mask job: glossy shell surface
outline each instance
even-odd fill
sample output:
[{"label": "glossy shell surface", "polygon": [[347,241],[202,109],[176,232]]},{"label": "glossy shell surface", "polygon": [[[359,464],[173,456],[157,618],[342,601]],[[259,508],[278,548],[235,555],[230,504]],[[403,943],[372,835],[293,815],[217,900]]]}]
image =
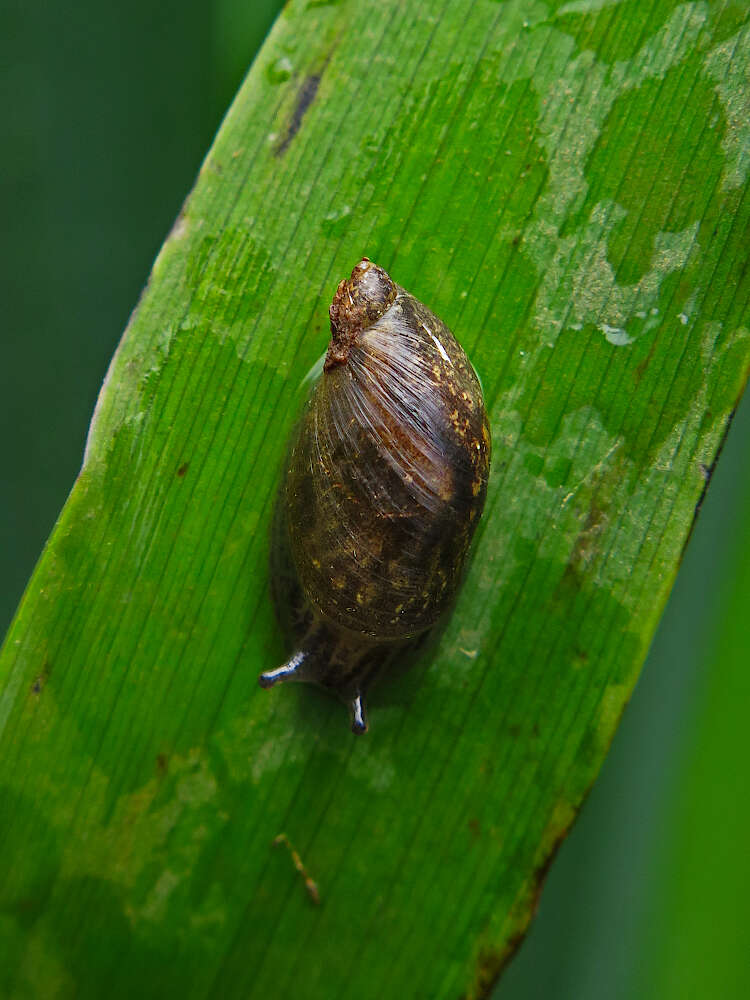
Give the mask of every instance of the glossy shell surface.
[{"label": "glossy shell surface", "polygon": [[325,370],[311,397],[290,454],[285,493],[292,555],[303,591],[321,616],[337,626],[381,640],[412,637],[434,624],[450,604],[460,579],[473,531],[485,501],[489,461],[489,434],[479,381],[468,359],[444,323],[409,293],[396,286],[394,300],[380,317],[360,333],[346,360]]},{"label": "glossy shell surface", "polygon": [[296,651],[283,666],[260,676],[263,687],[289,679],[313,681],[335,691],[352,705],[355,732],[365,729],[362,695],[380,664],[395,650],[431,628],[451,606],[463,574],[471,540],[485,502],[490,463],[490,434],[480,383],[465,353],[445,324],[415,297],[394,283],[385,271],[364,258],[339,286],[330,309],[332,337],[322,374],[311,393],[289,448],[277,515],[277,541],[286,555],[274,564],[286,566],[294,585],[275,583],[275,594],[295,608],[281,608],[280,617],[291,622]]}]

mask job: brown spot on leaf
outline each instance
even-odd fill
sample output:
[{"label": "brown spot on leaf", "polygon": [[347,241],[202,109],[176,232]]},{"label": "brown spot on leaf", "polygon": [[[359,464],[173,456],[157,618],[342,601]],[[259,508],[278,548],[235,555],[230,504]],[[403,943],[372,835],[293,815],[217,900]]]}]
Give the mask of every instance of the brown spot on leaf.
[{"label": "brown spot on leaf", "polygon": [[176,473],[178,477],[184,477],[189,467],[189,463],[185,462],[186,463],[181,464],[178,469]]},{"label": "brown spot on leaf", "polygon": [[639,384],[646,371],[655,351],[657,341],[657,337],[652,337],[648,353],[642,361],[635,367],[634,377],[636,385]]},{"label": "brown spot on leaf", "polygon": [[698,516],[702,507],[716,464],[720,456],[726,441],[727,436],[736,412],[736,406],[728,415],[722,436],[713,459],[709,467],[701,462],[700,469],[704,482],[703,488],[696,504],[689,531],[684,543],[680,558],[681,562],[690,539]]},{"label": "brown spot on leaf", "polygon": [[521,902],[523,914],[518,927],[510,936],[506,942],[495,948],[485,945],[479,950],[474,980],[469,989],[464,995],[463,1000],[487,1000],[493,993],[502,973],[519,948],[537,911],[545,880],[561,844],[569,832],[575,813],[557,835],[547,855],[531,875]]},{"label": "brown spot on leaf", "polygon": [[45,687],[51,672],[51,666],[49,661],[45,660],[41,672],[34,679],[31,689],[33,694],[39,695]]},{"label": "brown spot on leaf", "polygon": [[290,121],[285,135],[275,151],[277,156],[283,155],[300,128],[305,114],[315,99],[321,80],[321,74],[311,74],[305,78],[300,88]]},{"label": "brown spot on leaf", "polygon": [[568,568],[580,572],[585,570],[598,552],[598,542],[606,522],[606,513],[594,498],[587,513],[585,522],[575,541],[569,560]]},{"label": "brown spot on leaf", "polygon": [[320,905],[320,895],[318,885],[310,876],[302,861],[300,856],[285,833],[281,833],[275,837],[273,842],[274,846],[285,846],[289,853],[295,868],[303,879],[308,896],[315,905]]}]

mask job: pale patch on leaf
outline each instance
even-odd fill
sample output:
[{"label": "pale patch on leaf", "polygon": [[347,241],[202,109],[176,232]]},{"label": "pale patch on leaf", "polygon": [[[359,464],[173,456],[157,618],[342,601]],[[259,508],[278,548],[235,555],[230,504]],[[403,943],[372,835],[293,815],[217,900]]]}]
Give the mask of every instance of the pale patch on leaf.
[{"label": "pale patch on leaf", "polygon": [[750,62],[750,26],[745,25],[737,34],[713,48],[706,58],[705,65],[708,75],[716,81],[716,91],[723,105],[727,124],[722,144],[726,159],[722,184],[723,190],[732,190],[744,185],[750,163],[750,84],[747,67]]}]

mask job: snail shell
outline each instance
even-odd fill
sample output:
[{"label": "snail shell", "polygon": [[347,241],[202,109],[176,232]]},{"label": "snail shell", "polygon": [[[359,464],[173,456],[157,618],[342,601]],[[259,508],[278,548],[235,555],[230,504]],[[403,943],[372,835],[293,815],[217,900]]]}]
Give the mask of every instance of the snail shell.
[{"label": "snail shell", "polygon": [[464,352],[443,322],[365,257],[339,285],[330,308],[331,338],[323,370],[292,438],[277,510],[272,575],[277,608],[296,638],[296,651],[283,666],[260,675],[261,687],[290,679],[312,681],[332,690],[350,704],[354,732],[365,731],[364,693],[387,660],[429,629],[444,615],[455,599],[473,534],[485,502],[490,456],[490,434],[480,383]]}]

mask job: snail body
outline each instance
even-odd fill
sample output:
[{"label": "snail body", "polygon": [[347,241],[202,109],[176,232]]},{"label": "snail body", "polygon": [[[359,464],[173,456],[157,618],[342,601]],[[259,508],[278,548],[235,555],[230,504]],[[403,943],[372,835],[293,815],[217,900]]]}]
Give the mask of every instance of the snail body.
[{"label": "snail body", "polygon": [[296,639],[295,652],[284,665],[259,676],[263,687],[285,680],[313,681],[331,690],[350,704],[355,733],[367,729],[363,697],[373,678],[392,655],[428,631],[449,610],[458,589],[473,533],[484,506],[490,459],[490,433],[479,381],[462,348],[442,321],[365,257],[339,286],[330,309],[332,335],[323,370],[293,436],[280,495],[274,548],[281,551],[272,570],[276,603]]}]

